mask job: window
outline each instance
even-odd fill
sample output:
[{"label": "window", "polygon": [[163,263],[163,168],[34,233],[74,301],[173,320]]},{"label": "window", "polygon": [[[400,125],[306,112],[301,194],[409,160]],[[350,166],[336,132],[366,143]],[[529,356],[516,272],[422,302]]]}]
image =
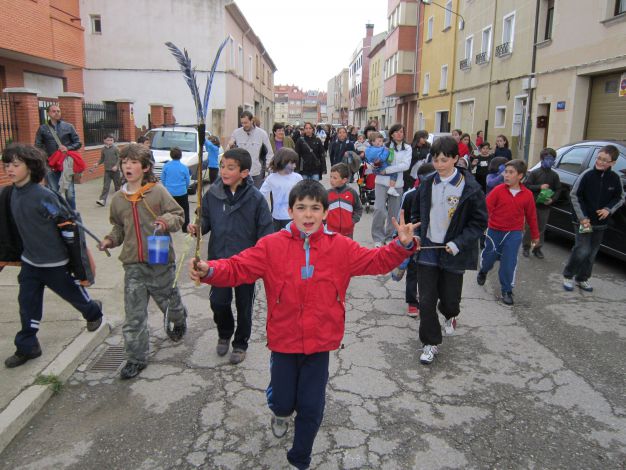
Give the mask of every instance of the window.
[{"label": "window", "polygon": [[99,15],[90,15],[91,21],[91,30],[92,34],[100,34],[102,33],[101,26],[101,16]]},{"label": "window", "polygon": [[562,170],[566,171],[570,173],[579,174],[582,172],[582,165],[585,161],[590,151],[590,147],[574,147],[562,156],[562,157],[558,164],[558,168]]},{"label": "window", "polygon": [[425,95],[428,95],[429,91],[430,83],[430,73],[426,73],[424,76],[423,93],[421,94]]},{"label": "window", "polygon": [[515,13],[513,12],[503,18],[503,24],[502,43],[504,44],[509,43],[508,52],[512,52],[513,44],[514,40],[515,18]]},{"label": "window", "polygon": [[546,15],[546,21],[544,39],[545,40],[551,39],[552,35],[553,20],[554,14],[554,0],[548,0],[547,10]]},{"label": "window", "polygon": [[615,12],[615,16],[626,13],[626,0],[616,0]]},{"label": "window", "polygon": [[252,56],[249,56],[248,65],[248,79],[251,83],[253,79],[252,71],[253,69],[252,59]]},{"label": "window", "polygon": [[427,25],[427,34],[426,41],[428,41],[432,40],[433,35],[434,21],[434,17],[431,16],[428,20]]},{"label": "window", "polygon": [[472,59],[473,49],[473,36],[470,36],[466,38],[465,43],[465,59],[470,60]]},{"label": "window", "polygon": [[506,115],[506,106],[499,106],[495,108],[495,122],[494,127],[497,128],[503,128],[505,127]]},{"label": "window", "polygon": [[452,13],[452,1],[450,0],[445,4],[445,10],[444,27],[444,31],[450,28],[451,27]]},{"label": "window", "polygon": [[440,82],[439,86],[439,90],[442,91],[446,89],[447,87],[448,69],[448,65],[443,65],[441,68]]},{"label": "window", "polygon": [[485,28],[484,28],[482,32],[481,52],[485,53],[488,58],[490,54],[491,44],[491,36],[492,28],[493,27],[489,26]]},{"label": "window", "polygon": [[238,62],[237,66],[238,74],[242,77],[243,77],[244,59],[243,51],[243,47],[239,44],[238,51]]}]

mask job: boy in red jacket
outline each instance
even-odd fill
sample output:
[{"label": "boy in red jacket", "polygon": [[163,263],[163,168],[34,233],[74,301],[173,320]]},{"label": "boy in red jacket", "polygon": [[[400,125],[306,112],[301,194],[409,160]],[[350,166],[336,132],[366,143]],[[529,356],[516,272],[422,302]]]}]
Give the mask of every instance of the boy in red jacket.
[{"label": "boy in red jacket", "polygon": [[338,349],[344,334],[345,308],[345,295],[352,276],[388,273],[418,248],[418,241],[412,237],[416,224],[405,224],[402,216],[399,224],[393,219],[398,236],[394,242],[377,249],[368,249],[345,237],[326,231],[322,224],[328,210],[327,192],[320,183],[313,180],[303,180],[295,185],[289,196],[289,214],[293,220],[282,230],[261,239],[254,246],[230,258],[196,263],[190,261],[190,277],[195,281],[223,287],[255,282],[259,277],[264,280],[267,302],[267,344],[271,352],[270,371],[271,377],[267,392],[268,404],[273,414],[271,424],[275,437],[285,436],[291,414],[296,412],[293,446],[286,455],[290,464],[300,469],[306,469],[310,465],[313,443],[323,417],[330,351]]},{"label": "boy in red jacket", "polygon": [[328,199],[329,205],[328,214],[326,220],[326,226],[331,231],[339,233],[353,239],[354,225],[359,222],[363,210],[358,193],[347,184],[350,176],[350,172],[348,166],[344,163],[339,163],[331,166],[330,178],[331,189],[328,190]]},{"label": "boy in red jacket", "polygon": [[478,285],[484,285],[487,274],[494,265],[496,260],[500,259],[499,276],[503,303],[510,306],[514,304],[512,289],[514,285],[518,253],[523,237],[525,222],[529,225],[531,234],[531,246],[537,244],[539,240],[539,234],[533,193],[520,183],[526,173],[527,167],[524,161],[518,159],[507,162],[503,173],[504,183],[497,186],[488,194],[486,201],[489,218],[485,246],[481,255],[481,265],[477,277]]}]

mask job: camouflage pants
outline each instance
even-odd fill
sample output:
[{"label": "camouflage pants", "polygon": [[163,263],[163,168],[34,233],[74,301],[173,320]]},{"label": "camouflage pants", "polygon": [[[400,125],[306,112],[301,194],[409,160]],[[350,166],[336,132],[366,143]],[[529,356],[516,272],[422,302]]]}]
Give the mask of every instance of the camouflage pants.
[{"label": "camouflage pants", "polygon": [[185,309],[178,288],[172,289],[175,273],[175,265],[151,265],[139,263],[124,266],[125,272],[124,293],[125,315],[125,322],[123,326],[123,331],[127,361],[146,365],[149,348],[148,311],[148,301],[151,296],[162,312],[168,311],[169,319],[175,324],[181,323],[185,316]]}]

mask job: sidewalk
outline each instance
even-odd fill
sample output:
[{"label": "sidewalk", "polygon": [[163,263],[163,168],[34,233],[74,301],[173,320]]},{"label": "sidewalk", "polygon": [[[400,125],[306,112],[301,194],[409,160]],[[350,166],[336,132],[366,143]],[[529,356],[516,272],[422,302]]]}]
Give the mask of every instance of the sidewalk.
[{"label": "sidewalk", "polygon": [[[105,319],[101,328],[93,333],[87,332],[81,314],[53,293],[46,289],[44,300],[44,313],[38,337],[44,351],[42,356],[14,369],[8,369],[0,363],[0,452],[41,408],[52,394],[50,387],[41,385],[33,385],[37,375],[55,375],[63,382],[73,373],[75,369],[107,336],[112,328],[123,321],[123,270],[117,258],[120,250],[114,250],[110,258],[95,248],[95,241],[89,237],[87,242],[92,251],[97,266],[96,283],[89,290],[91,297],[102,300]],[[2,362],[15,351],[13,342],[15,333],[20,329],[19,310],[17,299],[19,267],[6,267],[0,274],[0,323],[2,327],[0,338],[0,358]],[[102,178],[76,185],[77,204],[85,225],[100,238],[110,231],[109,206],[102,208],[95,204],[101,190]]]}]

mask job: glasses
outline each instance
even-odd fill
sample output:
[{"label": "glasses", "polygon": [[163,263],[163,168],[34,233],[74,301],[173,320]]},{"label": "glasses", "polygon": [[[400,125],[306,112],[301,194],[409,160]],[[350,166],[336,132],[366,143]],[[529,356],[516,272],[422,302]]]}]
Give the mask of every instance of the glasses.
[{"label": "glasses", "polygon": [[596,161],[603,164],[609,164],[613,162],[610,158],[602,158],[598,156],[597,158],[596,156]]}]

